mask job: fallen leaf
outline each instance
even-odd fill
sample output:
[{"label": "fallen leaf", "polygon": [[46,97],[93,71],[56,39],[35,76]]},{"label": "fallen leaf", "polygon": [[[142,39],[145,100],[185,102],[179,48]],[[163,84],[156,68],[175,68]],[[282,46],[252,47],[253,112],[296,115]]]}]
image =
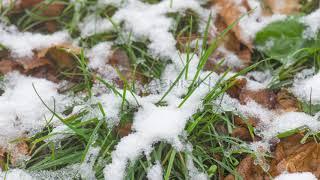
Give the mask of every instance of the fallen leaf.
[{"label": "fallen leaf", "polygon": [[121,125],[118,127],[116,129],[117,134],[121,137],[121,138],[126,136],[130,134],[131,132],[132,127],[132,123],[127,123],[123,125]]},{"label": "fallen leaf", "polygon": [[276,96],[277,102],[277,109],[281,109],[287,112],[292,111],[297,111],[299,110],[299,106],[297,98],[295,97],[286,90],[285,89],[281,89],[277,94]]},{"label": "fallen leaf", "polygon": [[258,120],[252,117],[247,118],[249,119],[244,120],[241,118],[237,116],[236,116],[234,120],[234,123],[239,126],[246,127],[248,125],[252,125],[250,126],[256,127],[258,123]]},{"label": "fallen leaf", "polygon": [[289,15],[299,13],[300,7],[301,9],[300,0],[263,0],[264,5],[267,7],[264,7],[270,9],[273,14],[284,14]]},{"label": "fallen leaf", "polygon": [[44,49],[38,52],[37,55],[40,58],[45,57],[47,58],[54,64],[58,67],[62,69],[74,69],[77,65],[77,60],[75,59],[75,55],[79,55],[81,51],[81,49],[77,47],[72,46],[68,44],[61,44],[63,45],[58,45],[51,47],[47,49]]},{"label": "fallen leaf", "polygon": [[234,129],[233,130],[231,136],[234,137],[238,138],[245,141],[252,141],[252,138],[248,129],[244,127],[238,127]]},{"label": "fallen leaf", "polygon": [[250,90],[246,89],[243,89],[240,94],[239,99],[242,104],[244,104],[250,100],[253,100],[259,104],[260,104],[270,109],[274,109],[276,104],[276,97],[275,93],[271,91],[266,89],[255,91]]},{"label": "fallen leaf", "polygon": [[[228,0],[212,0],[213,4],[217,7],[219,11],[218,12],[219,14],[222,18],[226,25],[230,25],[237,21],[238,19],[239,18],[250,10],[247,0],[238,1]],[[250,49],[252,49],[253,46],[251,41],[243,37],[241,28],[237,25],[232,30],[235,34],[236,38]]]},{"label": "fallen leaf", "polygon": [[10,159],[12,166],[16,167],[28,154],[29,156],[29,148],[28,144],[24,141],[21,141],[14,145],[14,146],[10,152]]},{"label": "fallen leaf", "polygon": [[18,62],[10,60],[1,60],[0,63],[0,74],[2,74],[3,75],[16,70],[18,71],[22,71],[23,69],[23,68]]},{"label": "fallen leaf", "polygon": [[236,79],[236,80],[233,86],[228,89],[227,92],[232,98],[240,99],[239,98],[242,91],[245,87],[247,83],[247,80],[244,78],[240,78],[242,79]]},{"label": "fallen leaf", "polygon": [[[256,165],[255,166],[254,159],[252,156],[248,155],[242,160],[236,169],[240,176],[245,180],[268,180],[270,179],[264,172],[260,166]],[[230,174],[224,179],[227,180],[235,180],[235,178],[234,176]]]}]

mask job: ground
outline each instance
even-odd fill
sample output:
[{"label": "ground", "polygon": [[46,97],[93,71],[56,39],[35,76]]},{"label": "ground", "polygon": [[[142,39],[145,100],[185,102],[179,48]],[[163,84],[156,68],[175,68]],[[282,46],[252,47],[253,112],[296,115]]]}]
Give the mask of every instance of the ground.
[{"label": "ground", "polygon": [[320,0],[99,0],[0,0],[0,178],[12,180],[51,179],[148,179],[152,180],[187,179],[201,180],[206,179],[275,179],[279,180],[294,179],[307,179],[314,180],[320,178],[320,147],[318,143],[320,128],[320,73]]}]

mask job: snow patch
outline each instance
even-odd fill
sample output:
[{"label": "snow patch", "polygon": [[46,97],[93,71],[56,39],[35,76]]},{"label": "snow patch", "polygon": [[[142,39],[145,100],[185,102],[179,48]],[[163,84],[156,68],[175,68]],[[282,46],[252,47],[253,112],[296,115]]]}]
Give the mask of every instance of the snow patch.
[{"label": "snow patch", "polygon": [[307,102],[311,101],[312,104],[320,104],[320,73],[319,73],[307,78],[297,76],[294,82],[292,90],[293,94],[301,100]]},{"label": "snow patch", "polygon": [[57,92],[58,85],[54,83],[44,79],[29,77],[20,74],[16,72],[12,72],[14,73],[7,74],[4,79],[5,83],[5,87],[4,92],[0,98],[0,145],[6,144],[8,140],[12,140],[15,138],[21,137],[27,133],[33,135],[37,130],[41,130],[46,123],[45,118],[49,119],[53,115],[46,108],[42,103],[31,85],[34,84],[35,88],[41,97],[47,105],[53,109],[54,102],[53,97],[55,100],[55,108],[56,112],[60,112],[62,107],[64,107],[68,100]]},{"label": "snow patch", "polygon": [[148,171],[147,176],[148,180],[163,180],[163,172],[162,167],[159,161],[157,161]]},{"label": "snow patch", "polygon": [[303,34],[305,38],[310,39],[316,38],[318,31],[319,33],[320,25],[320,9],[318,9],[310,14],[301,18],[301,22],[308,26],[306,30],[305,30]]},{"label": "snow patch", "polygon": [[9,26],[7,26],[0,22],[0,43],[10,50],[13,57],[20,58],[25,57],[29,57],[29,58],[33,56],[33,50],[39,50],[63,43],[69,42],[70,40],[69,34],[65,31],[56,32],[50,35],[41,34],[39,33],[21,32],[14,26],[13,25]]},{"label": "snow patch", "polygon": [[313,174],[309,172],[305,172],[289,173],[285,173],[287,172],[283,173],[275,178],[275,180],[303,180],[301,179],[306,180],[317,180],[317,179],[314,174]]}]

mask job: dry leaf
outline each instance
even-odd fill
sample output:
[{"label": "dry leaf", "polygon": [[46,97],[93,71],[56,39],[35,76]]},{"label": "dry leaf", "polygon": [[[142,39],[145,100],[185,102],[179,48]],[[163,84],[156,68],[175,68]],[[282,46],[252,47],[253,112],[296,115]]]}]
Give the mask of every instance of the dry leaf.
[{"label": "dry leaf", "polygon": [[299,106],[297,98],[295,97],[286,90],[285,89],[281,89],[277,94],[277,98],[276,96],[277,102],[277,108],[281,109],[287,112],[292,111],[297,111],[299,110]]},{"label": "dry leaf", "polygon": [[13,71],[17,70],[18,71],[22,71],[23,69],[23,68],[18,62],[10,60],[1,60],[0,63],[0,74],[6,74]]},{"label": "dry leaf", "polygon": [[10,159],[11,163],[15,168],[28,154],[29,156],[29,148],[28,144],[24,141],[20,141],[22,142],[17,143],[13,148],[10,153]]},{"label": "dry leaf", "polygon": [[232,98],[237,98],[238,100],[242,91],[245,87],[247,83],[247,80],[244,78],[240,78],[242,79],[236,79],[236,80],[233,86],[228,89],[227,92]]},{"label": "dry leaf", "polygon": [[264,90],[253,91],[245,89],[243,89],[240,94],[239,99],[242,104],[245,104],[247,101],[252,100],[253,100],[259,104],[260,104],[270,109],[274,109],[276,104],[276,95],[272,91],[264,89]]},{"label": "dry leaf", "polygon": [[263,0],[264,5],[266,6],[265,9],[270,9],[270,11],[274,14],[284,14],[288,15],[292,14],[299,13],[300,7],[301,9],[300,0]]},{"label": "dry leaf", "polygon": [[132,127],[132,123],[127,123],[123,125],[120,125],[122,126],[116,128],[116,131],[117,133],[121,138],[126,136],[130,134],[131,132]]},{"label": "dry leaf", "polygon": [[[237,21],[239,17],[246,13],[250,10],[247,0],[238,1],[228,0],[213,0],[213,4],[219,9],[219,14],[222,18],[226,25],[230,25]],[[241,29],[237,24],[233,29],[232,31],[234,32],[237,39],[244,44],[250,49],[252,49],[252,45],[253,46],[251,41],[249,41],[240,34],[242,34]]]}]

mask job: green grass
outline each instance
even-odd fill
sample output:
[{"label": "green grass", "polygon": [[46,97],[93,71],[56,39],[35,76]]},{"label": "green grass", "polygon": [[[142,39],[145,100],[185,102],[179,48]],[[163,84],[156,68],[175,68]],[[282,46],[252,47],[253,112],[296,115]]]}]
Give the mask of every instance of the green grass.
[{"label": "green grass", "polygon": [[[269,54],[273,52],[256,51],[254,64],[242,70],[227,78],[230,68],[221,74],[215,86],[211,87],[209,92],[203,99],[202,104],[203,108],[198,110],[189,120],[185,128],[186,136],[180,136],[181,141],[192,144],[194,150],[182,152],[176,151],[171,145],[164,142],[157,142],[148,158],[142,155],[127,167],[125,180],[145,179],[148,168],[159,160],[163,168],[165,180],[173,179],[182,180],[189,178],[187,162],[190,157],[197,168],[202,172],[207,173],[210,179],[218,179],[231,173],[238,179],[242,179],[236,171],[236,167],[245,156],[250,155],[254,157],[265,159],[270,158],[270,154],[251,151],[246,142],[231,136],[236,126],[234,122],[235,116],[242,116],[237,112],[225,112],[216,101],[219,97],[223,97],[227,90],[234,85],[236,78],[253,70],[270,70],[275,76],[269,87],[274,90],[291,85],[295,74],[305,68],[315,67],[318,73],[320,66],[320,57],[319,48],[309,47],[300,47],[284,56],[290,56],[294,61],[288,64]],[[77,66],[75,71],[61,73],[66,77],[79,79],[75,85],[64,92],[76,97],[81,93],[86,93],[82,103],[90,103],[77,114],[71,114],[73,106],[67,108],[63,115],[57,113],[54,107],[50,107],[43,102],[39,93],[34,89],[42,103],[52,114],[45,128],[40,132],[26,140],[30,148],[31,158],[25,162],[25,168],[29,171],[52,170],[58,170],[70,165],[82,163],[88,154],[89,147],[99,147],[100,151],[93,167],[97,179],[104,179],[103,172],[105,165],[111,162],[111,153],[121,138],[116,128],[107,122],[109,115],[105,113],[100,102],[91,104],[90,100],[94,95],[92,91],[93,83],[101,83],[106,89],[122,99],[119,117],[119,127],[132,123],[134,116],[140,105],[138,101],[132,104],[127,99],[129,94],[135,96],[137,92],[135,79],[126,79],[116,67],[119,78],[125,83],[122,90],[93,72],[87,67],[88,61],[82,48],[81,54],[72,54]],[[47,21],[56,20],[60,29],[67,29],[73,37],[79,37],[79,30],[77,26],[87,14],[94,13],[111,21],[114,26],[112,31],[93,35],[79,40],[80,47],[90,48],[101,42],[120,40],[121,43],[114,45],[112,49],[120,49],[126,53],[130,60],[130,66],[133,75],[140,74],[150,81],[160,78],[164,69],[171,61],[170,59],[161,59],[153,57],[148,51],[149,40],[141,41],[135,41],[122,30],[122,24],[117,24],[110,19],[117,9],[112,5],[92,12],[87,8],[95,4],[96,0],[89,0],[68,2],[63,0],[54,1],[45,1],[38,6],[46,5],[56,2],[64,3],[66,7],[61,15],[49,18],[41,16],[41,11],[37,7],[25,10],[17,14],[7,14],[9,11],[1,11],[1,17],[7,17],[8,22],[16,24],[21,31],[46,31],[38,27]],[[177,44],[178,49],[187,54],[187,58],[182,69],[173,83],[156,103],[159,106],[166,106],[166,98],[181,79],[191,80],[186,93],[182,98],[178,108],[182,108],[185,103],[213,72],[209,73],[206,77],[201,77],[202,71],[209,58],[213,54],[223,38],[237,23],[242,17],[228,27],[215,39],[208,43],[209,22],[212,20],[210,15],[204,34],[199,34],[199,18],[196,13],[188,10],[183,14],[174,13],[166,15],[176,21],[176,26],[171,30],[175,38],[185,37],[187,41],[181,44]],[[55,117],[69,129],[65,132],[53,133],[53,128],[51,121]],[[193,77],[188,76],[190,62],[195,55],[200,57],[197,66],[197,70]],[[303,111],[313,115],[320,110],[318,106],[302,103]],[[278,138],[282,138],[306,130],[302,128],[279,134]],[[191,40],[194,35],[204,42],[200,48],[198,43],[195,47],[191,47]],[[307,133],[305,139],[311,137],[315,139],[319,137],[318,133]],[[247,124],[250,134],[254,137],[254,129],[251,125]],[[143,0],[151,4],[158,3],[160,0]],[[59,135],[65,136],[61,139],[55,141],[51,139]],[[216,69],[222,68],[223,59],[217,64]],[[6,169],[13,167],[7,160]],[[93,110],[97,110],[98,114],[92,114]],[[269,38],[268,32],[265,38]],[[0,47],[0,51],[5,48]]]}]

